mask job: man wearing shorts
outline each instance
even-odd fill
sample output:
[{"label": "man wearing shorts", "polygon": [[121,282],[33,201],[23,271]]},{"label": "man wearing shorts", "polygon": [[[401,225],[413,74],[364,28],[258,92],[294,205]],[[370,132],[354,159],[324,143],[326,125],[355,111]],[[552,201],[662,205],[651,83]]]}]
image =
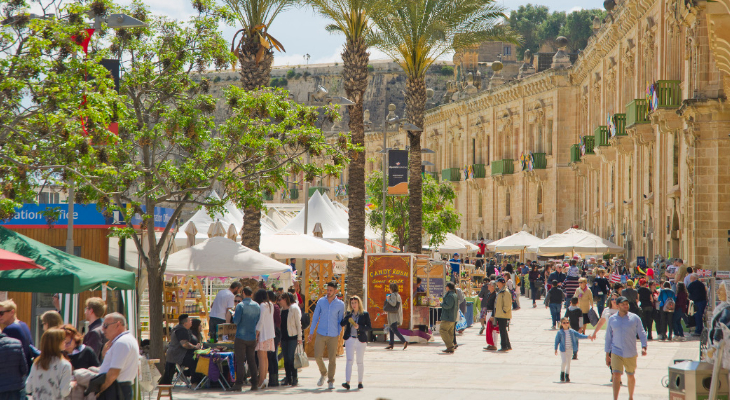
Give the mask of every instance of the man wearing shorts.
[{"label": "man wearing shorts", "polygon": [[647,355],[647,336],[639,316],[629,311],[629,300],[622,296],[616,300],[619,309],[618,313],[608,319],[605,342],[606,362],[611,368],[613,375],[613,399],[617,400],[621,384],[621,376],[625,368],[628,378],[629,399],[633,399],[633,394],[635,386],[635,372],[637,363],[636,336],[640,337],[642,348],[642,357]]}]

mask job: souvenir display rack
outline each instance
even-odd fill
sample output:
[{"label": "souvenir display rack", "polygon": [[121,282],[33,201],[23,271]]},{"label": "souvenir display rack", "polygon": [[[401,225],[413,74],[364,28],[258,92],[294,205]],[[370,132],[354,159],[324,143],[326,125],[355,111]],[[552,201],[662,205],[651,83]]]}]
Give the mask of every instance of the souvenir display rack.
[{"label": "souvenir display rack", "polygon": [[208,326],[209,308],[203,284],[197,277],[191,276],[173,276],[168,280],[166,279],[164,283],[164,306],[163,310],[164,322],[164,339],[169,341],[169,332],[178,322],[178,318],[180,314],[187,314],[192,318],[197,318],[201,320],[201,332],[205,341],[208,336]]}]

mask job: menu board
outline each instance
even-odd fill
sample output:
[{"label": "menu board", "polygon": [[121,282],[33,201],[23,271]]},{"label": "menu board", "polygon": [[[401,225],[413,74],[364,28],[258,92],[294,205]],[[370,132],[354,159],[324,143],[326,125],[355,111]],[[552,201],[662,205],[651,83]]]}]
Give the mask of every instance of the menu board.
[{"label": "menu board", "polygon": [[429,296],[440,298],[445,294],[445,288],[446,264],[442,262],[432,262],[422,266],[420,264],[417,269],[416,276],[421,278],[423,287],[426,289]]},{"label": "menu board", "polygon": [[412,289],[411,276],[411,255],[368,255],[366,259],[367,285],[367,295],[366,308],[371,318],[373,328],[383,328],[387,323],[387,313],[382,309],[386,300],[386,295],[390,293],[389,284],[393,283],[397,284],[402,301],[403,313],[403,323],[400,327],[410,328],[411,305],[412,301],[411,296]]}]

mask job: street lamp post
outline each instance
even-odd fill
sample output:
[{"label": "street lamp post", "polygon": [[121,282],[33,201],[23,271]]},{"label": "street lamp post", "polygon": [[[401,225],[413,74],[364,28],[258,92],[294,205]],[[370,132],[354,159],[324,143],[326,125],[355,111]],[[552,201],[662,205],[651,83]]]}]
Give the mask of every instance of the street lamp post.
[{"label": "street lamp post", "polygon": [[396,106],[392,103],[388,105],[388,113],[385,117],[383,131],[383,145],[382,149],[383,157],[383,165],[382,169],[383,173],[382,180],[383,180],[382,191],[382,239],[381,244],[382,252],[386,253],[386,210],[387,188],[388,151],[387,144],[387,131],[389,123],[397,122],[398,118],[395,112]]}]

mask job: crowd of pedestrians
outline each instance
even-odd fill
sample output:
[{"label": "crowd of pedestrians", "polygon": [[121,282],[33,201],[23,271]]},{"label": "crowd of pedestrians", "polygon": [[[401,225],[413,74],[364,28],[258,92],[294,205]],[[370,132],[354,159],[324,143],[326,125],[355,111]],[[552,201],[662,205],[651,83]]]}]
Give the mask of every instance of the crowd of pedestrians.
[{"label": "crowd of pedestrians", "polygon": [[[65,324],[58,311],[47,311],[41,317],[43,332],[37,347],[26,323],[18,319],[16,303],[12,300],[0,301],[0,324],[3,328],[0,338],[0,400],[25,400],[29,395],[35,400],[51,400],[83,398],[85,390],[95,394],[97,399],[132,400],[133,382],[137,377],[139,358],[139,347],[136,338],[128,331],[125,317],[118,313],[106,313],[106,303],[100,298],[91,297],[87,300],[85,306],[85,316],[88,323],[85,333],[80,333],[73,325]],[[71,395],[78,390],[79,396]]]}]

